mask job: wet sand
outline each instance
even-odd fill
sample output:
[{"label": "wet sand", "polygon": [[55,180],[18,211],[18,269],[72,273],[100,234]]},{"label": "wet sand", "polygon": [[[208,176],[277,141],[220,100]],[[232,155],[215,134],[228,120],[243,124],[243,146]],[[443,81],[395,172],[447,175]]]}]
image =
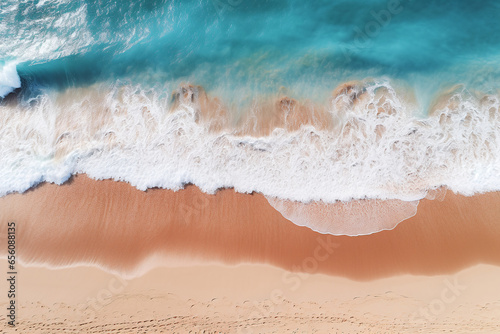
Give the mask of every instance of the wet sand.
[{"label": "wet sand", "polygon": [[[307,228],[296,226],[282,217],[261,194],[241,194],[229,189],[222,190],[213,195],[205,194],[193,185],[177,192],[157,189],[140,191],[125,183],[108,180],[97,181],[80,174],[64,185],[44,184],[23,194],[13,194],[0,198],[0,221],[14,221],[18,224],[19,255],[24,264],[47,264],[53,266],[63,266],[78,263],[93,263],[130,277],[145,258],[153,254],[174,256],[228,264],[249,263],[266,263],[288,270],[312,270],[324,274],[341,276],[357,280],[368,280],[402,274],[434,275],[449,274],[479,263],[500,265],[500,193],[490,193],[468,197],[447,193],[443,201],[421,200],[416,215],[400,224],[393,230],[357,237],[322,235]],[[305,260],[315,255],[322,260],[313,261]],[[4,223],[1,231],[4,238],[7,227]]]},{"label": "wet sand", "polygon": [[[500,193],[490,193],[467,197],[448,192],[443,201],[422,199],[415,216],[399,224],[394,230],[358,237],[322,235],[307,228],[297,226],[283,218],[261,194],[239,194],[228,188],[210,196],[191,185],[177,192],[155,189],[142,192],[123,182],[92,180],[80,174],[64,185],[43,184],[23,194],[13,194],[0,198],[0,221],[16,221],[20,268],[19,281],[22,327],[37,332],[53,332],[58,326],[89,333],[121,328],[125,332],[151,332],[198,330],[236,332],[249,329],[256,333],[316,329],[322,332],[336,330],[367,332],[416,332],[424,327],[430,332],[454,328],[464,314],[471,329],[487,333],[498,325],[500,297],[496,284],[500,278]],[[1,243],[5,245],[6,224],[1,224]],[[273,296],[276,289],[282,292],[280,296]]]}]

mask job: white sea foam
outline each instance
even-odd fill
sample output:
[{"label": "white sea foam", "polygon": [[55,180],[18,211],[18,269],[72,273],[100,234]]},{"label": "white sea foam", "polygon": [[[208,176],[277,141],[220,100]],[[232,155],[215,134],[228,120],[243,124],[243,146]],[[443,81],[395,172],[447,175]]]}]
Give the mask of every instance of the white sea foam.
[{"label": "white sea foam", "polygon": [[401,222],[413,216],[417,213],[417,208],[419,201],[386,200],[385,201],[373,199],[369,200],[354,200],[347,202],[328,203],[318,202],[305,203],[297,202],[275,198],[267,197],[268,202],[287,219],[299,226],[305,226],[310,228],[317,232],[325,234],[357,236],[371,234],[385,230],[392,230]]},{"label": "white sea foam", "polygon": [[[14,58],[21,62],[42,63],[77,54],[84,54],[97,45],[122,45],[114,51],[120,53],[131,48],[149,35],[150,31],[147,25],[132,25],[125,18],[116,26],[109,26],[109,11],[120,4],[115,3],[111,4],[106,8],[89,15],[89,4],[85,2],[79,2],[64,0],[49,0],[23,4],[17,1],[8,1],[0,10],[0,31],[5,33],[0,33],[0,54],[3,59]],[[163,11],[150,14],[159,21]],[[131,7],[129,15],[134,16],[138,14]],[[172,25],[165,19],[166,30]],[[95,25],[100,27],[99,33],[95,33]]]},{"label": "white sea foam", "polygon": [[[199,120],[200,106],[192,102],[181,103],[172,113],[167,101],[153,91],[146,92],[134,87],[114,88],[106,92],[102,87],[69,90],[63,94],[44,95],[29,106],[0,106],[0,195],[16,191],[22,192],[41,181],[63,183],[74,173],[87,173],[91,178],[123,180],[142,190],[154,187],[181,189],[185,183],[193,183],[209,194],[222,187],[234,187],[237,192],[260,192],[268,196],[303,202],[322,200],[326,203],[356,199],[395,199],[413,201],[425,197],[426,191],[443,185],[454,191],[467,195],[500,189],[500,132],[499,101],[497,96],[474,97],[464,91],[450,95],[448,103],[425,120],[417,120],[386,81],[366,87],[367,102],[341,111],[338,106],[342,95],[332,102],[329,109],[339,125],[335,130],[320,130],[309,125],[292,132],[277,127],[268,137],[239,136],[230,130],[210,131],[207,124]],[[387,89],[382,106],[394,113],[377,113],[373,105],[382,105],[376,90],[381,88]]]},{"label": "white sea foam", "polygon": [[12,62],[7,62],[2,65],[0,62],[0,98],[3,98],[10,93],[15,89],[21,87],[21,83],[20,78],[16,70],[16,62],[10,61]]}]

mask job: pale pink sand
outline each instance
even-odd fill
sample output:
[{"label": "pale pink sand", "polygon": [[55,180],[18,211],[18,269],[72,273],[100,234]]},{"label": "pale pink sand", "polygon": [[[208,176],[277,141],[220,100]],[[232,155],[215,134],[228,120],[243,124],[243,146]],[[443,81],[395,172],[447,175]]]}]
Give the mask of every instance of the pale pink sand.
[{"label": "pale pink sand", "polygon": [[[500,267],[485,265],[474,266],[452,275],[426,276],[403,275],[366,282],[359,282],[344,278],[320,274],[302,275],[271,266],[246,264],[235,267],[216,265],[153,269],[143,276],[130,280],[126,280],[97,268],[83,267],[52,270],[43,268],[20,268],[19,273],[20,304],[18,332],[27,333],[170,333],[334,333],[498,333],[500,310],[500,290],[498,286]],[[5,321],[0,317],[4,331],[9,334],[13,329],[4,327]],[[0,261],[0,267],[6,267],[6,261]],[[296,279],[292,284],[290,278]]]}]

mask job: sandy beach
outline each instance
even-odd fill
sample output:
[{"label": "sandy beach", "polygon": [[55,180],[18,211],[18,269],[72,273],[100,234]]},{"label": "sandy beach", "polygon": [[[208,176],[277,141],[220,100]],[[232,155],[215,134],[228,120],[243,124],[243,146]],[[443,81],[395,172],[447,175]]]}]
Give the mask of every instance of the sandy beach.
[{"label": "sandy beach", "polygon": [[[19,271],[19,330],[37,333],[51,333],[62,327],[69,332],[106,333],[112,329],[127,333],[176,332],[298,332],[439,332],[444,329],[463,329],[467,332],[494,333],[499,324],[497,318],[500,313],[500,293],[496,285],[500,276],[499,211],[500,193],[491,193],[466,197],[448,192],[443,201],[422,199],[415,216],[399,224],[395,229],[358,237],[324,235],[286,221],[260,194],[241,194],[227,188],[212,195],[203,193],[193,185],[179,191],[155,189],[140,191],[125,183],[107,180],[96,181],[80,174],[64,185],[43,184],[23,194],[13,194],[0,198],[0,220],[17,222]],[[1,230],[2,244],[6,243],[6,223]]]},{"label": "sandy beach", "polygon": [[249,1],[238,0],[186,1],[147,0],[113,1],[2,0],[0,11],[0,273],[0,334],[271,333],[423,333],[500,333],[500,35],[498,31],[500,1],[433,0],[341,1],[308,2],[297,0]]}]

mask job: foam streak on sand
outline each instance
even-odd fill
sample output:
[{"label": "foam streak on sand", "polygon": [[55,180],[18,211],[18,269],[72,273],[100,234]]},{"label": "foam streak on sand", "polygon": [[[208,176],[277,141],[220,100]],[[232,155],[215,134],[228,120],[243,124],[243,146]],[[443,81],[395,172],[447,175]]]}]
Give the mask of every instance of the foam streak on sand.
[{"label": "foam streak on sand", "polygon": [[336,235],[347,235],[356,236],[374,233],[379,231],[392,229],[402,221],[411,217],[416,214],[419,201],[383,200],[354,200],[347,202],[339,202],[331,204],[320,202],[304,203],[278,199],[271,197],[267,197],[268,202],[287,219],[300,226],[306,226],[318,232]]}]

